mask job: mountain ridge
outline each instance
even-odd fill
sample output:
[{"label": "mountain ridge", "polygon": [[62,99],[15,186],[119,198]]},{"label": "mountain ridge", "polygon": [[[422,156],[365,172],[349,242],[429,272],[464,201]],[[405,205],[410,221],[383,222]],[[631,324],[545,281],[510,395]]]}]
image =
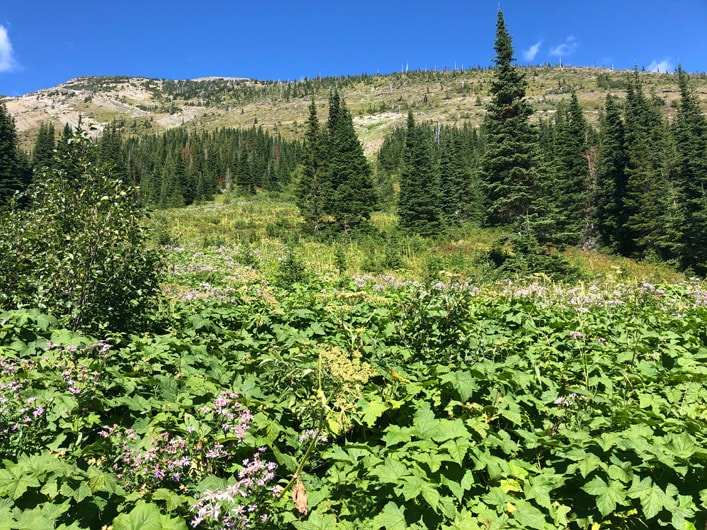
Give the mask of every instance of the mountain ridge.
[{"label": "mountain ridge", "polygon": [[[320,119],[326,116],[326,104],[331,88],[339,90],[354,118],[354,123],[368,155],[376,152],[386,134],[404,124],[408,111],[413,110],[417,121],[460,126],[466,124],[477,126],[483,121],[493,70],[477,68],[465,70],[424,70],[396,73],[303,79],[296,81],[266,81],[237,77],[212,76],[183,80],[159,79],[135,76],[80,76],[53,87],[38,90],[21,96],[1,98],[14,118],[21,146],[29,151],[41,123],[51,122],[58,130],[67,124],[74,128],[81,119],[97,135],[108,125],[115,124],[127,134],[142,134],[182,126],[200,130],[213,130],[223,127],[243,128],[257,126],[289,138],[302,138],[311,98],[315,98]],[[546,119],[551,116],[558,103],[575,91],[589,123],[597,123],[607,93],[622,98],[630,71],[591,67],[536,66],[522,68],[528,81],[527,98],[536,110],[535,119]],[[666,114],[673,115],[680,95],[676,74],[640,72],[644,90],[660,100]],[[690,74],[693,89],[699,97],[702,107],[707,110],[707,74]]]}]

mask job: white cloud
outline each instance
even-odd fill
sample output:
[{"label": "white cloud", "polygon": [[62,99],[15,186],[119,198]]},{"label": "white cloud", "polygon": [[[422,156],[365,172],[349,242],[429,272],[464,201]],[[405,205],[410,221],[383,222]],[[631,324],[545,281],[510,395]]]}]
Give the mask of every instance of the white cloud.
[{"label": "white cloud", "polygon": [[549,54],[551,56],[556,56],[561,57],[568,56],[575,52],[579,45],[574,36],[571,35],[566,38],[564,42],[550,49]]},{"label": "white cloud", "polygon": [[667,73],[675,71],[675,65],[671,62],[671,58],[669,57],[660,61],[654,60],[651,63],[648,67],[648,70],[652,72],[656,72]]},{"label": "white cloud", "polygon": [[522,55],[524,59],[528,62],[533,61],[537,55],[540,49],[542,44],[542,39],[527,49],[522,51]]},{"label": "white cloud", "polygon": [[13,48],[8,35],[6,28],[0,25],[0,73],[5,72],[9,72],[15,69],[16,65],[13,52]]}]

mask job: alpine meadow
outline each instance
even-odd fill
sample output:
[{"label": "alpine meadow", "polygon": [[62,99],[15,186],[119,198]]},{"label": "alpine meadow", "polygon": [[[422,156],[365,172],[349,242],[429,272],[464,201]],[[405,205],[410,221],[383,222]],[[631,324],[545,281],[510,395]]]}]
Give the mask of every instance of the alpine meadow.
[{"label": "alpine meadow", "polygon": [[168,530],[246,528],[312,530],[707,529],[707,75],[688,73],[680,66],[672,73],[516,64],[511,35],[499,7],[492,67],[305,79],[291,83],[222,78],[177,81],[126,77],[84,77],[26,96],[0,99],[0,530]]}]

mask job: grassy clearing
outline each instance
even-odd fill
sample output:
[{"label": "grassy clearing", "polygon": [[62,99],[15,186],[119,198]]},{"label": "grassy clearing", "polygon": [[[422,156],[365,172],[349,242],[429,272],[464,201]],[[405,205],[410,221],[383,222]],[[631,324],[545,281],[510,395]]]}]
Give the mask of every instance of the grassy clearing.
[{"label": "grassy clearing", "polygon": [[[234,256],[234,263],[255,268],[263,278],[275,273],[288,252],[292,250],[304,269],[310,274],[321,278],[333,275],[392,274],[402,280],[419,281],[447,274],[482,280],[488,273],[481,259],[503,232],[470,226],[460,228],[443,238],[429,239],[401,234],[396,231],[397,218],[393,213],[377,212],[370,219],[377,234],[350,238],[342,237],[337,241],[325,243],[302,233],[302,221],[297,208],[286,195],[271,194],[248,197],[220,196],[212,203],[155,212],[152,219],[158,241],[167,246],[200,253],[216,251]],[[583,271],[587,278],[614,277],[638,282],[647,281],[656,283],[681,281],[682,276],[665,265],[637,261],[595,252],[567,249],[564,255]]]}]

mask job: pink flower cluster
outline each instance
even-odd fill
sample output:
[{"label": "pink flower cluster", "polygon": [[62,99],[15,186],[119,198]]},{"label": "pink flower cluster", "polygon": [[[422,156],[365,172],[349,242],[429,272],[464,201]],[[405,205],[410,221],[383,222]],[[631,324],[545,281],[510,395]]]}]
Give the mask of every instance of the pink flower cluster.
[{"label": "pink flower cluster", "polygon": [[51,365],[55,368],[61,369],[61,375],[65,382],[70,393],[78,397],[82,395],[89,395],[96,392],[101,375],[99,371],[90,369],[86,364],[91,364],[97,361],[105,361],[107,357],[107,352],[113,347],[105,341],[101,340],[94,344],[87,345],[80,348],[72,345],[66,346],[49,342],[46,347],[46,351],[59,350],[56,354],[57,358],[44,358],[44,362]]},{"label": "pink flower cluster", "polygon": [[172,438],[169,433],[164,432],[153,438],[145,449],[133,447],[140,440],[133,429],[121,429],[117,424],[111,427],[106,427],[100,432],[101,436],[119,441],[121,454],[119,460],[113,464],[113,469],[116,473],[117,478],[123,481],[127,489],[137,490],[159,486],[168,483],[180,483],[184,474],[190,470],[193,462],[193,458],[190,441],[177,437]]},{"label": "pink flower cluster", "polygon": [[0,457],[5,457],[27,448],[25,440],[36,440],[36,435],[45,425],[46,404],[39,403],[36,396],[27,396],[26,380],[21,374],[31,371],[36,367],[35,363],[24,359],[2,358],[0,362]]},{"label": "pink flower cluster", "polygon": [[327,442],[328,440],[327,435],[318,434],[318,431],[311,429],[307,429],[300,435],[299,439],[300,443],[304,443],[312,440],[316,435],[317,441],[322,442]]},{"label": "pink flower cluster", "polygon": [[218,429],[210,430],[205,437],[191,424],[185,427],[186,437],[163,432],[147,440],[140,439],[134,430],[123,428],[117,425],[105,426],[99,434],[115,444],[118,454],[112,469],[128,489],[137,490],[180,484],[190,477],[198,481],[206,473],[222,469],[225,463],[232,461],[237,444],[242,442],[250,426],[252,415],[245,405],[239,401],[239,395],[231,391],[223,391],[209,404],[197,409],[199,422]]},{"label": "pink flower cluster", "polygon": [[250,427],[253,417],[249,410],[240,402],[238,393],[231,391],[222,391],[210,404],[202,407],[198,410],[206,417],[219,422],[220,429],[226,434],[235,435],[239,442],[242,442],[246,433]]},{"label": "pink flower cluster", "polygon": [[231,528],[240,529],[251,528],[256,521],[264,522],[268,521],[268,514],[264,511],[263,497],[267,495],[279,495],[280,487],[266,488],[267,484],[275,478],[274,471],[277,465],[272,462],[266,462],[260,459],[266,448],[259,448],[252,458],[243,461],[243,467],[238,474],[238,480],[223,490],[206,490],[192,507],[192,511],[197,513],[190,522],[191,526],[195,528],[199,526],[221,528]]}]

